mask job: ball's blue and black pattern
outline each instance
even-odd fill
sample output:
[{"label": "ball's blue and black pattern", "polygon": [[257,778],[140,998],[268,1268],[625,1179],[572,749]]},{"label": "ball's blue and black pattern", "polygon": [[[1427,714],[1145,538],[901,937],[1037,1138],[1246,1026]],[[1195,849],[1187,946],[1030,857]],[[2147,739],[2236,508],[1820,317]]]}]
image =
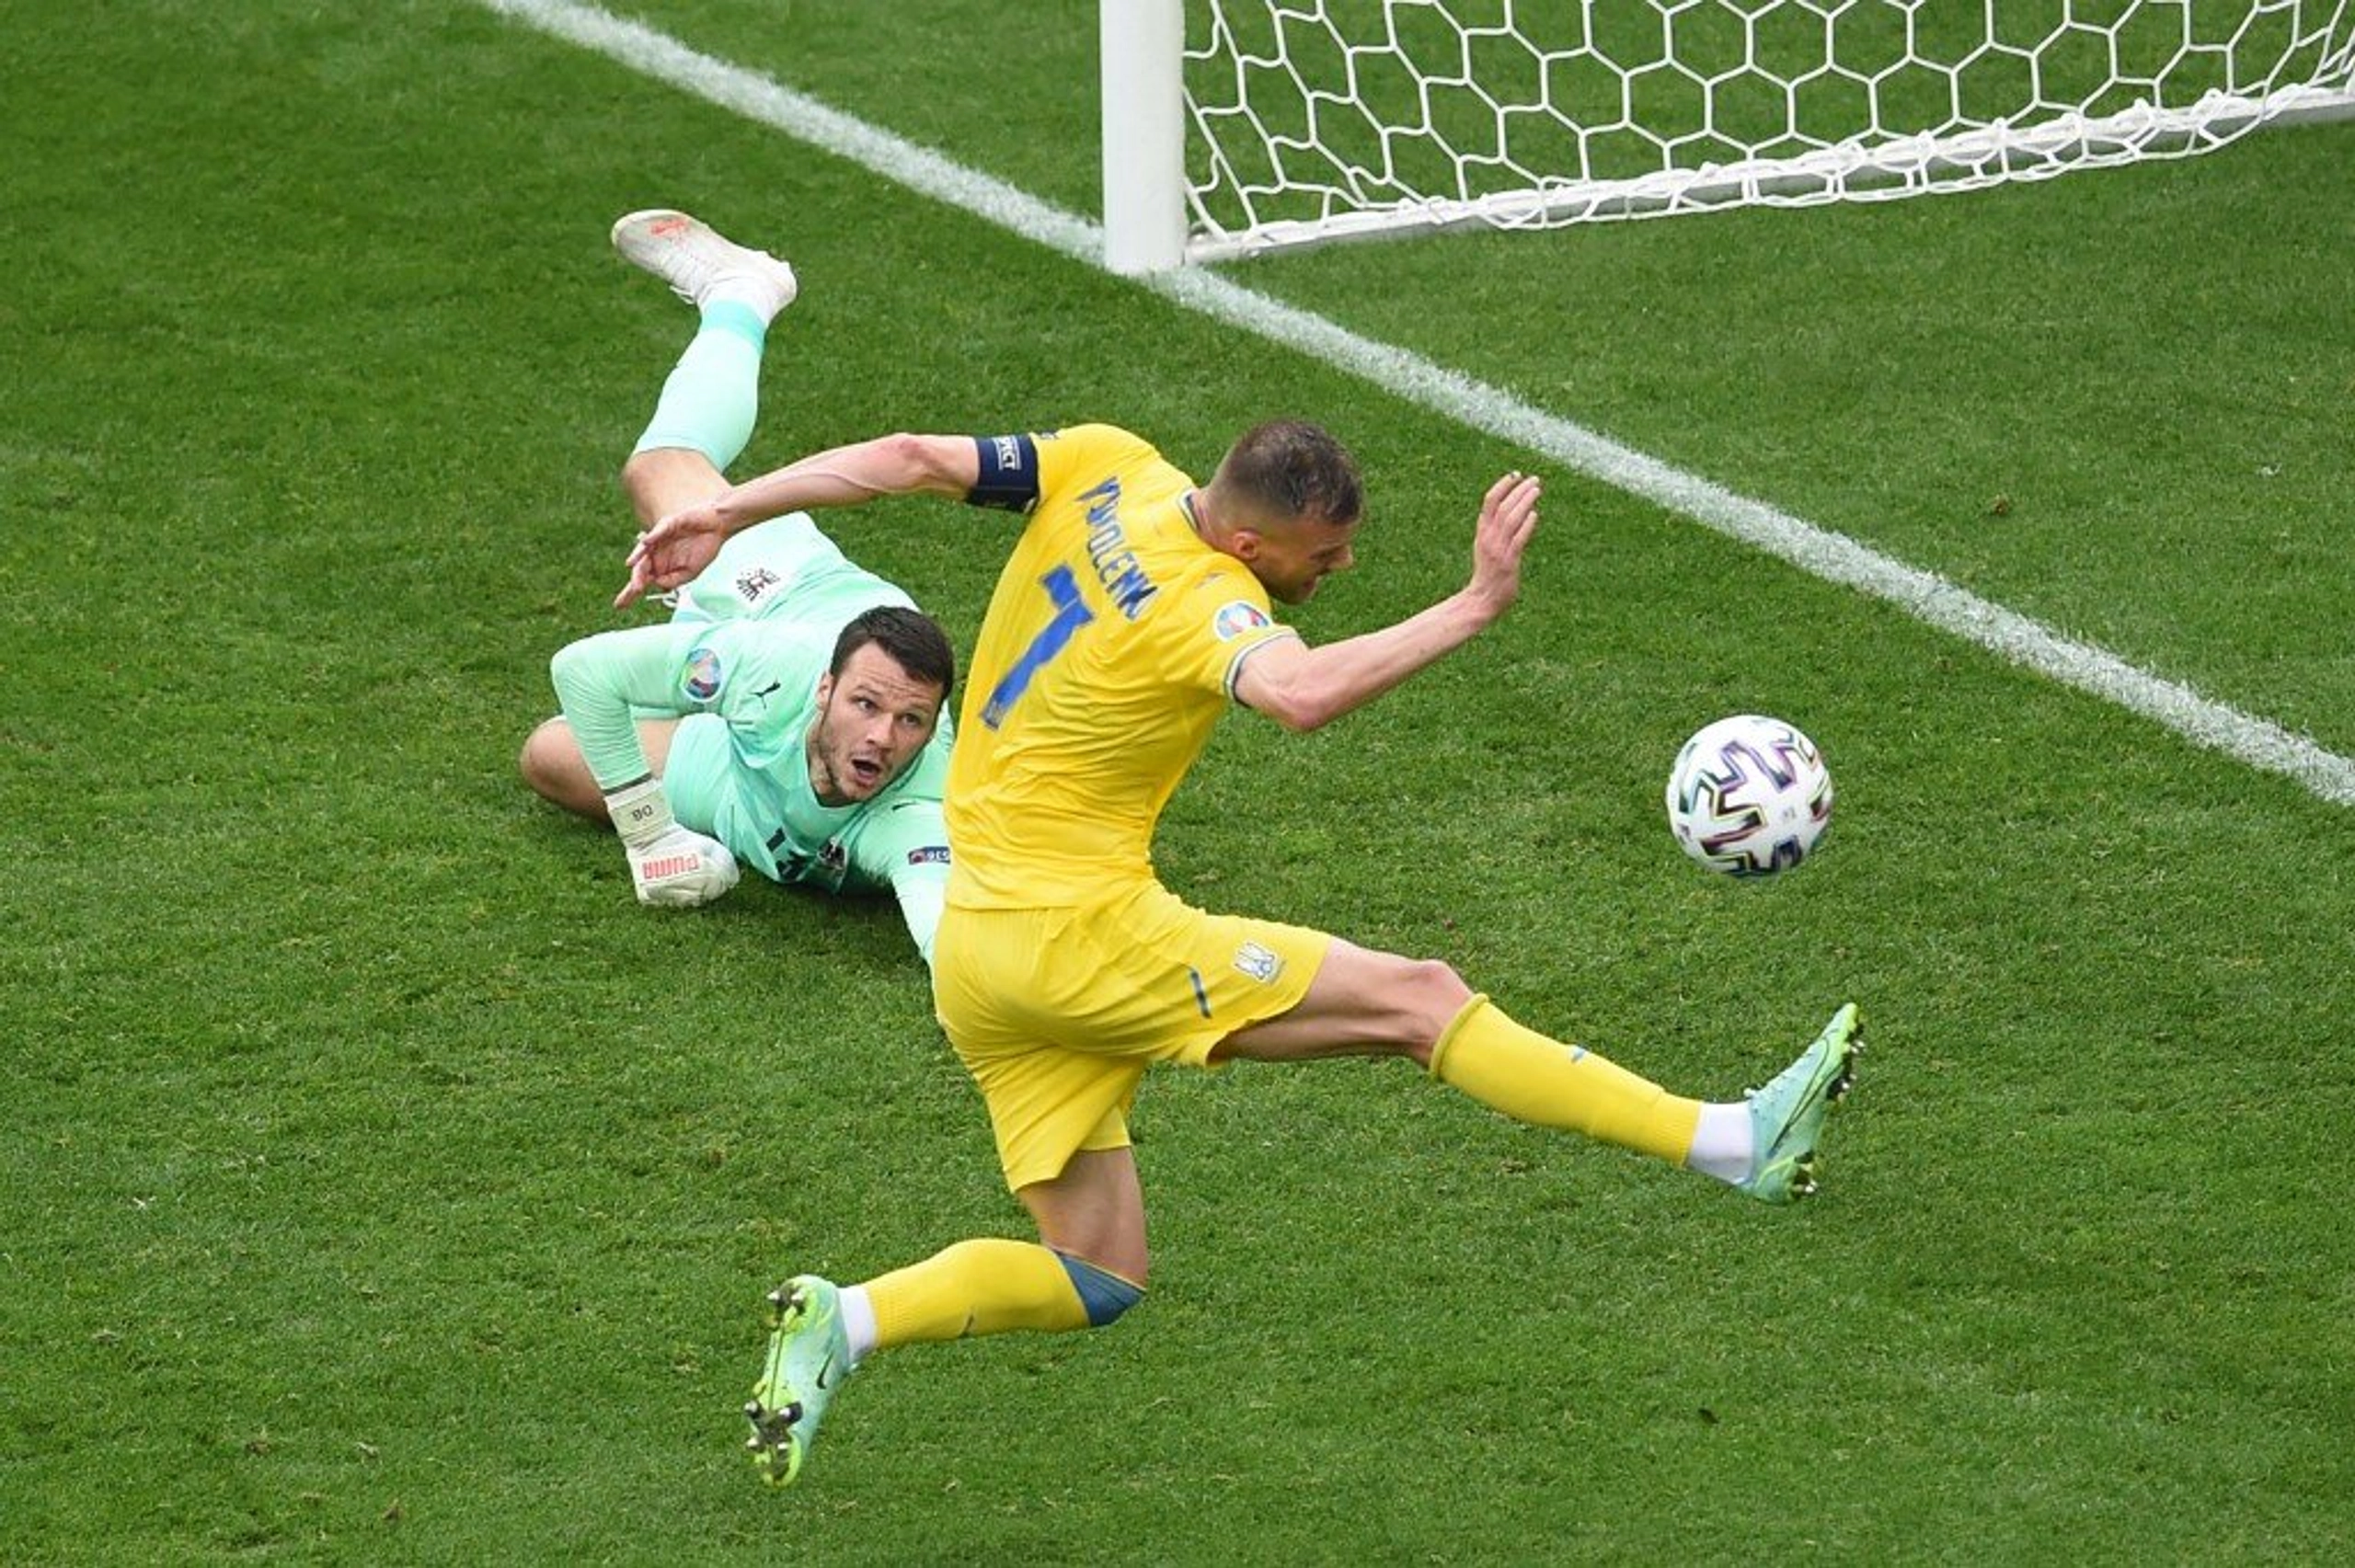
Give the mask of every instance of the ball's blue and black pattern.
[{"label": "ball's blue and black pattern", "polygon": [[1816,745],[1787,721],[1756,715],[1739,715],[1714,722],[1694,734],[1679,752],[1666,789],[1665,803],[1671,830],[1688,856],[1712,870],[1738,876],[1769,876],[1798,864],[1812,851],[1828,826],[1833,799],[1832,781]]}]

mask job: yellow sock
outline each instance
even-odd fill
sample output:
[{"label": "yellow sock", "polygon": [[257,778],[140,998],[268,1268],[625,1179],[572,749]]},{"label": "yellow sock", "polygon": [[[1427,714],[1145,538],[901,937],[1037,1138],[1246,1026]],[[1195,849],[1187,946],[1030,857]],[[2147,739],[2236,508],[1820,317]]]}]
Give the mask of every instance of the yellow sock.
[{"label": "yellow sock", "polygon": [[1545,1037],[1511,1020],[1484,995],[1475,995],[1443,1031],[1430,1059],[1432,1075],[1495,1109],[1523,1122],[1571,1131],[1682,1164],[1692,1149],[1702,1109],[1701,1102],[1679,1097],[1591,1052]]},{"label": "yellow sock", "polygon": [[1045,1246],[1006,1240],[977,1239],[957,1243],[924,1261],[877,1277],[865,1286],[875,1312],[878,1349],[917,1341],[944,1340],[1025,1329],[1053,1332],[1085,1329],[1090,1322],[1063,1260]]}]

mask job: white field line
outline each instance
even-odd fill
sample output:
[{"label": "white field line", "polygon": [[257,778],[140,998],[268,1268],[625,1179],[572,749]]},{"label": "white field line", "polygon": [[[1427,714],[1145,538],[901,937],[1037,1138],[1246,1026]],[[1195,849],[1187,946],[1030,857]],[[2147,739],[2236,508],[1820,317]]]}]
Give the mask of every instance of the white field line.
[{"label": "white field line", "polygon": [[[2355,807],[2355,762],[2272,722],[2233,708],[1980,597],[1944,578],[1660,462],[1425,359],[1195,269],[1135,279],[1139,284],[1182,305],[1345,371],[1471,428],[1522,447],[1767,552],[1809,573],[1885,600],[1921,620],[2063,683],[2116,704],[2259,770],[2286,775],[2330,803]],[[697,52],[661,33],[576,0],[477,0],[482,6],[857,165],[916,193],[970,212],[1093,269],[1103,266],[1101,227],[758,74]]]}]

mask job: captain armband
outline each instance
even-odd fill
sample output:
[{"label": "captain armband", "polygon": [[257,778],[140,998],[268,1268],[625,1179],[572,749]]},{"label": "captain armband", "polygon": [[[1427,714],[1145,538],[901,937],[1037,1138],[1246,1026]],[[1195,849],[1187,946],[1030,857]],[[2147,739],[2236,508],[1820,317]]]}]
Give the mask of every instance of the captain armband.
[{"label": "captain armband", "polygon": [[1024,434],[974,438],[979,460],[979,478],[965,497],[969,504],[1023,513],[1029,511],[1040,496],[1039,457],[1033,437]]}]

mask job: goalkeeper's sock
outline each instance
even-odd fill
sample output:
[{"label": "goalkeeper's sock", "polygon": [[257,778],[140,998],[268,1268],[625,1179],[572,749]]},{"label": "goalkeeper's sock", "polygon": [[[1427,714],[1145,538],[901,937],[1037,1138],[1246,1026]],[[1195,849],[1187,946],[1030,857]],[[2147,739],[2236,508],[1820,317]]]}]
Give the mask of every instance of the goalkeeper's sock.
[{"label": "goalkeeper's sock", "polygon": [[1063,1332],[1088,1328],[1091,1318],[1063,1258],[1045,1246],[1009,1240],[978,1239],[958,1242],[925,1261],[880,1276],[859,1288],[873,1313],[875,1347],[1024,1330]]},{"label": "goalkeeper's sock", "polygon": [[652,417],[634,451],[684,447],[701,453],[724,474],[748,443],[756,420],[760,368],[768,320],[754,304],[721,296],[702,306],[700,328],[666,379]]},{"label": "goalkeeper's sock", "polygon": [[1586,1050],[1544,1036],[1512,1021],[1484,996],[1475,994],[1442,1032],[1430,1062],[1432,1075],[1500,1112],[1526,1123],[1567,1130],[1682,1164],[1691,1153],[1704,1108],[1700,1102],[1671,1095],[1665,1089]]}]

